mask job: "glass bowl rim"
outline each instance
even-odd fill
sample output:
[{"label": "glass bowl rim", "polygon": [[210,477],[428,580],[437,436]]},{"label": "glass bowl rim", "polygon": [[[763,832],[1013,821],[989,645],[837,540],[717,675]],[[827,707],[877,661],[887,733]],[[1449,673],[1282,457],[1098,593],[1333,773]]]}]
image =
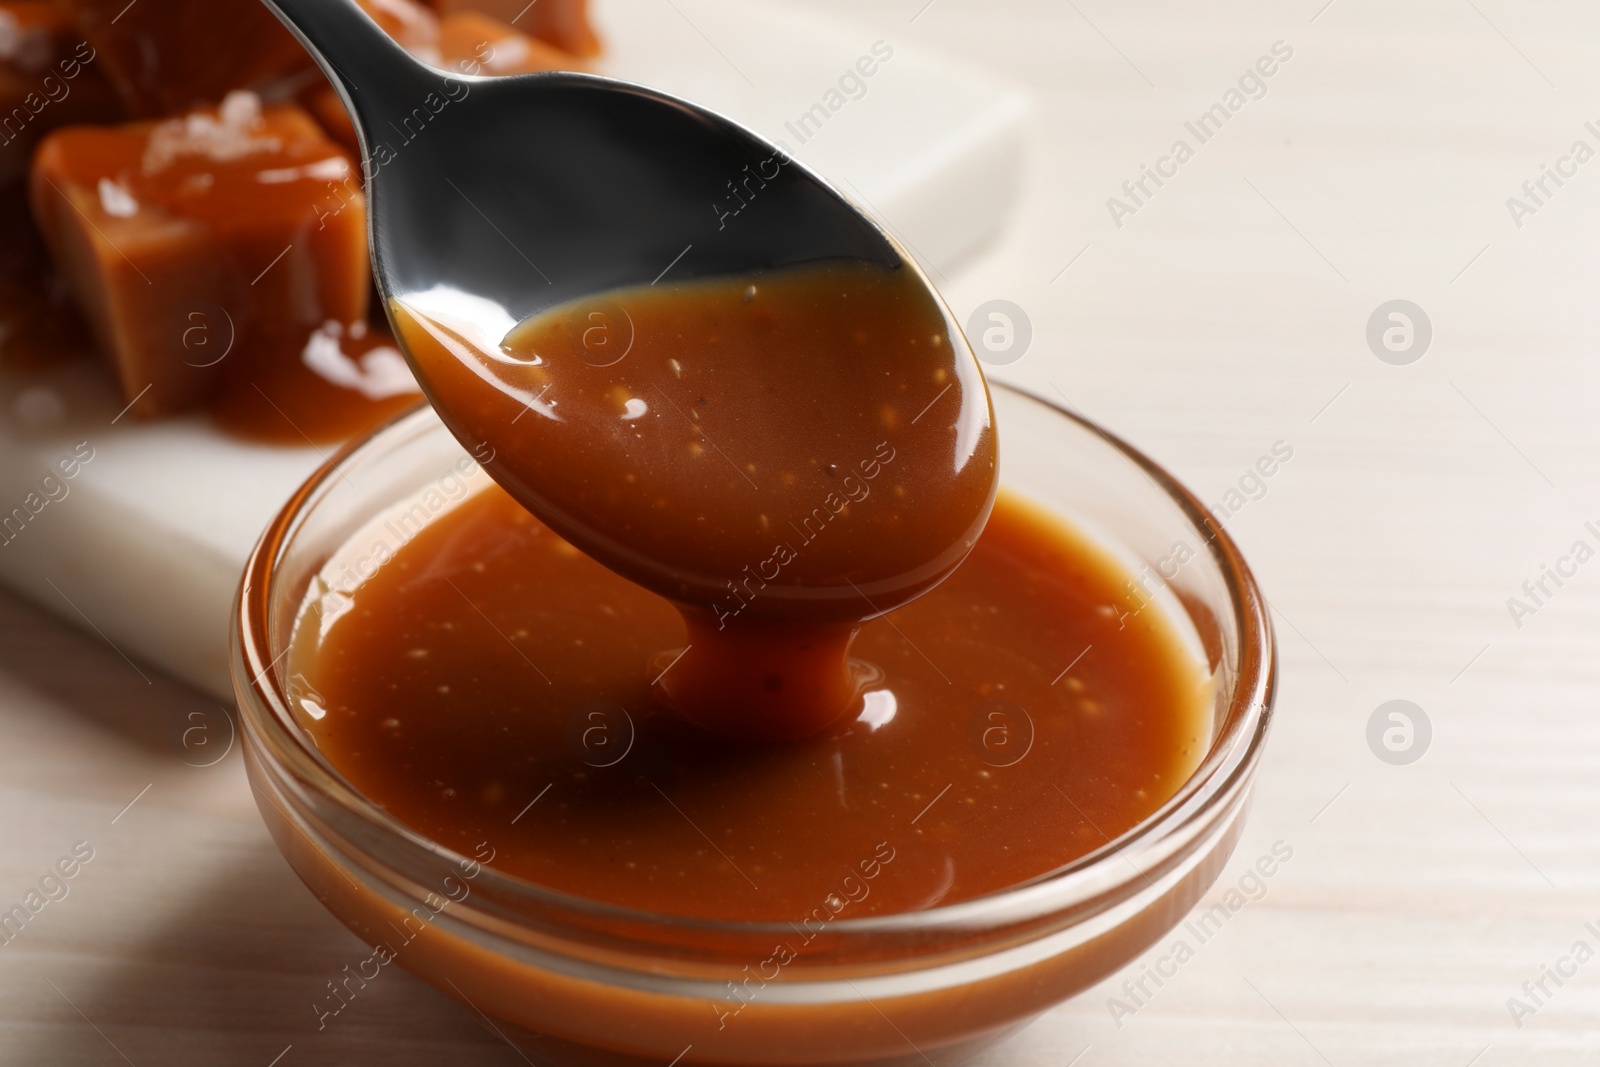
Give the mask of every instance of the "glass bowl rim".
[{"label": "glass bowl rim", "polygon": [[[1205,545],[1222,575],[1237,627],[1236,675],[1222,727],[1203,760],[1168,801],[1130,830],[1068,863],[1018,885],[920,911],[831,920],[830,927],[837,935],[864,935],[989,925],[993,914],[1022,903],[1028,915],[1063,913],[1147,874],[1133,859],[1202,821],[1249,779],[1259,760],[1272,719],[1277,679],[1275,641],[1268,605],[1237,546],[1203,503],[1161,466],[1125,440],[1064,405],[1019,386],[990,381],[990,389],[1039,406],[1097,436],[1142,472],[1205,538]],[[288,723],[294,722],[271,649],[270,607],[276,563],[291,547],[302,519],[352,460],[371,457],[411,425],[438,418],[424,401],[349,442],[329,458],[292,494],[261,535],[246,564],[231,615],[230,665],[247,738],[268,742],[274,762],[286,764],[295,777],[398,844],[466,870],[479,866],[478,885],[520,901],[604,920],[723,936],[780,933],[794,929],[785,922],[709,919],[650,911],[602,902],[557,890],[482,865],[400,823],[345,781]],[[1095,881],[1116,860],[1124,860],[1130,873],[1107,886]]]}]

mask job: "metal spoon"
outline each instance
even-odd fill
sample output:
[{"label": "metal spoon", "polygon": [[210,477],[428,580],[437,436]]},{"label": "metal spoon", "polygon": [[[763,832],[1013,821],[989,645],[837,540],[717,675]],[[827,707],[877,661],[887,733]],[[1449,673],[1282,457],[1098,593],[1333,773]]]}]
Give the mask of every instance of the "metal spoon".
[{"label": "metal spoon", "polygon": [[[447,358],[433,384],[417,351],[405,354],[446,424],[469,450],[496,440],[513,443],[484,467],[517,500],[591,557],[684,606],[692,642],[679,655],[669,695],[684,714],[721,732],[746,737],[803,736],[830,723],[858,697],[847,649],[859,620],[898,607],[944,578],[970,550],[994,500],[996,470],[991,408],[980,370],[942,301],[890,238],[846,199],[776,146],[716,113],[639,86],[580,73],[545,73],[503,78],[444,73],[411,58],[351,0],[263,0],[304,43],[338,89],[361,137],[375,277],[400,336],[402,321],[433,320],[467,343],[464,393]],[[653,423],[620,429],[616,413],[568,422],[523,389],[519,352],[501,346],[516,325],[545,309],[608,291],[708,276],[742,276],[831,259],[903,270],[902,281],[920,284],[941,324],[923,322],[881,345],[883,379],[816,374],[817,382],[848,381],[841,404],[870,405],[820,427],[804,397],[761,395],[731,417],[743,426],[759,421],[770,440],[849,441],[853,450],[819,472],[787,447],[770,455],[772,470],[795,467],[764,488],[724,454],[738,483],[679,443],[686,431],[659,409]],[[896,447],[906,447],[897,475],[917,489],[932,538],[898,537],[887,554],[853,553],[856,542],[839,536],[808,560],[821,577],[798,585],[804,566],[754,579],[775,625],[742,624],[739,643],[720,631],[738,613],[715,602],[735,589],[726,570],[775,552],[767,514],[801,516],[838,495],[829,476],[873,451],[852,437],[900,424],[893,404],[917,374],[922,413],[953,390],[945,409],[919,427],[910,407]],[[579,361],[566,366],[567,410],[584,411],[582,389],[601,390],[610,378],[587,373]],[[485,429],[472,395],[516,398],[517,413],[493,412]],[[634,481],[675,505],[658,515],[632,503]],[[871,361],[873,353],[842,345],[814,352],[818,360]],[[678,459],[629,476],[630,452]],[[905,380],[888,378],[907,348],[922,345],[912,371]],[[595,491],[592,468],[615,472],[618,484]],[[712,512],[721,516],[719,541],[699,524]],[[842,315],[836,301],[819,305],[818,315]],[[641,418],[654,402],[632,394]]]},{"label": "metal spoon", "polygon": [[495,78],[440,71],[410,56],[351,0],[263,0],[304,44],[342,95],[363,146],[372,253],[377,284],[385,299],[416,300],[423,294],[458,294],[494,305],[500,324],[517,322],[546,307],[598,292],[652,281],[747,272],[842,256],[897,267],[904,259],[894,243],[851,203],[775,145],[716,113],[646,88],[603,77],[561,71]]},{"label": "metal spoon", "polygon": [[[605,565],[669,598],[704,606],[724,595],[733,558],[773,552],[770,517],[808,515],[835,490],[816,457],[849,441],[851,455],[829,456],[828,472],[874,452],[873,435],[904,422],[888,449],[906,451],[897,488],[920,503],[922,529],[949,533],[942,545],[902,537],[874,565],[863,564],[848,538],[807,555],[814,579],[799,565],[764,590],[758,610],[848,623],[897,607],[943,579],[970,548],[994,498],[993,416],[980,369],[951,316],[916,265],[854,205],[771,143],[713,112],[642,87],[575,72],[488,78],[436,70],[411,57],[351,0],[264,0],[309,48],[341,93],[361,136],[375,277],[417,379],[458,441],[484,459],[489,474],[552,529]],[[739,277],[824,261],[882,268],[912,288],[881,299],[927,298],[925,321],[908,312],[903,334],[864,350],[840,343],[809,353],[819,364],[798,389],[834,390],[835,416],[818,424],[812,397],[754,392],[742,404],[670,420],[670,382],[644,389],[645,362],[597,374],[612,364],[521,355],[510,342],[514,327],[540,311],[603,293],[701,277]],[[754,448],[764,462],[706,472],[685,435],[729,431],[759,423],[773,449]],[[432,322],[472,350],[431,357],[404,325]],[[634,495],[647,487],[651,501],[672,499],[673,507],[640,530]],[[609,388],[630,388],[640,423],[620,423]],[[818,337],[845,312],[825,301],[816,305]],[[714,512],[725,530],[722,540],[707,539],[700,518]],[[759,466],[787,473],[762,486],[749,474]],[[949,393],[935,415],[918,426],[919,413]],[[601,492],[594,487],[613,474],[620,484]],[[803,336],[807,326],[791,319],[785,329]],[[534,394],[533,365],[546,386]]]}]

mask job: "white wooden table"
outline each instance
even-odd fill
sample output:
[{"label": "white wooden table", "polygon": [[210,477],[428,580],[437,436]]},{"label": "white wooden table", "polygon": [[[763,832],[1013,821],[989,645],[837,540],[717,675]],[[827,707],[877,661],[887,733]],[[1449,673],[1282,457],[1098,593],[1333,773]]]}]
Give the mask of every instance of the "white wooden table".
[{"label": "white wooden table", "polygon": [[[1010,237],[939,281],[961,316],[996,297],[1022,306],[1032,322],[1031,350],[995,375],[1055,394],[1141,444],[1216,503],[1280,440],[1294,455],[1229,521],[1276,605],[1284,667],[1279,714],[1246,837],[1222,888],[1281,840],[1294,857],[1160,988],[1134,1002],[1117,979],[1073,1001],[983,1061],[989,1067],[1254,1064],[1557,1065],[1600,1061],[1600,957],[1534,999],[1522,990],[1583,943],[1600,953],[1600,561],[1588,562],[1516,620],[1506,602],[1600,526],[1600,335],[1594,292],[1600,256],[1600,160],[1560,162],[1579,138],[1599,153],[1600,23],[1594,4],[1492,0],[1182,3],[1177,0],[812,0],[863,22],[863,38],[935,44],[1026,81],[1039,103],[1034,152]],[[0,1062],[32,1065],[173,1064],[521,1064],[522,1059],[443,998],[400,972],[372,986],[321,1034],[309,1006],[358,946],[298,885],[259,825],[236,750],[210,767],[229,730],[217,706],[35,610],[0,598],[0,908],[8,908],[80,839],[95,856],[0,954]],[[1393,299],[1414,301],[1432,321],[1432,346],[1409,366],[1381,362],[1365,340],[1368,316]],[[1367,745],[1367,720],[1383,701],[1413,700],[1433,725],[1427,754],[1408,766],[1383,763]],[[1186,129],[1280,40],[1294,51],[1205,144]],[[1194,153],[1136,205],[1121,190],[1182,137]],[[1569,172],[1534,202],[1521,192],[1545,164]],[[1138,207],[1115,225],[1107,197]],[[1538,210],[1512,217],[1512,195]],[[1154,967],[1182,931],[1146,957]],[[1137,1011],[1114,1020],[1110,997]]]}]

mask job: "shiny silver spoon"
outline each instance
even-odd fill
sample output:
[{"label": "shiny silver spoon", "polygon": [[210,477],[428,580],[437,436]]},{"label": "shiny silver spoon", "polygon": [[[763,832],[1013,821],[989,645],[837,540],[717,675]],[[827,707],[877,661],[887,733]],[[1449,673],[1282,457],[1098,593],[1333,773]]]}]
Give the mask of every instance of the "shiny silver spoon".
[{"label": "shiny silver spoon", "polygon": [[[351,0],[263,0],[304,43],[338,89],[361,137],[375,278],[412,369],[446,425],[511,496],[592,559],[681,605],[690,638],[666,687],[671,703],[693,720],[729,736],[776,738],[812,734],[845,713],[860,694],[847,649],[860,620],[897,608],[944,579],[974,545],[995,498],[997,471],[992,412],[981,371],[948,311],[920,271],[867,216],[776,146],[711,111],[638,86],[574,72],[488,78],[437,71],[406,54]],[[639,289],[668,280],[738,277],[743,295],[719,306],[719,326],[671,360],[658,355],[681,336],[658,315],[649,357],[616,366],[632,346],[633,316],[622,307],[630,341],[613,360],[611,347],[581,353],[520,347],[512,330],[544,310],[612,291],[647,312]],[[785,319],[749,278],[814,263],[828,279]],[[781,321],[785,340],[814,338],[797,351],[760,332]],[[850,531],[822,539],[821,528],[848,511]],[[584,313],[602,335],[612,336],[609,310]],[[869,485],[893,461],[871,506]],[[766,373],[768,352],[785,373]]]},{"label": "shiny silver spoon", "polygon": [[[839,534],[744,587],[754,616],[821,619],[838,627],[900,606],[943,579],[972,546],[992,504],[996,473],[992,413],[980,368],[949,313],[920,271],[867,216],[781,149],[717,114],[646,88],[575,72],[489,78],[439,71],[410,57],[351,0],[264,0],[308,47],[340,92],[361,136],[375,278],[412,369],[447,427],[517,501],[590,557],[666,597],[708,613],[734,592],[735,571],[778,553],[772,525],[845,509],[843,492],[866,496],[837,479],[875,454],[903,457],[870,509],[889,532],[915,522],[922,538],[878,533],[858,502],[855,538]],[[713,338],[671,360],[641,357],[616,366],[632,345],[633,315],[605,299],[583,314],[605,340],[622,320],[629,340],[613,360],[612,348],[568,353],[519,349],[513,330],[540,312],[609,292],[634,301],[659,280],[754,278],[787,267],[875,268],[876,281],[843,282],[783,321],[786,338],[834,337],[802,353],[771,343],[791,382],[786,392],[763,373],[761,340],[722,352]],[[898,325],[874,335],[871,321],[846,338],[826,332],[875,298]],[[777,311],[727,312],[726,329]],[[901,517],[900,498],[917,502],[920,514]],[[666,332],[642,348],[671,346]],[[751,282],[742,303],[758,299]]]},{"label": "shiny silver spoon", "polygon": [[837,192],[769,142],[718,114],[652,90],[601,76],[556,72],[492,78],[440,71],[412,58],[351,0],[262,0],[306,46],[345,101],[363,145],[372,253],[377,284],[386,300],[450,291],[493,303],[511,323],[558,303],[622,286],[755,271],[837,256],[899,266],[902,254],[877,226]]}]

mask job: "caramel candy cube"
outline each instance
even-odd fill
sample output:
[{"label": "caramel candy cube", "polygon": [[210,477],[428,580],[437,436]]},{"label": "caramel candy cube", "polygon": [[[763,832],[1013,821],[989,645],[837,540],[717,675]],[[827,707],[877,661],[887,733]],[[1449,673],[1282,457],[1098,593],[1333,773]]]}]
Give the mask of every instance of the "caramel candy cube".
[{"label": "caramel candy cube", "polygon": [[600,43],[588,20],[586,0],[539,0],[535,4],[524,0],[434,0],[435,7],[446,17],[461,11],[475,11],[492,17],[521,33],[534,37],[566,52],[582,57],[593,57],[600,52]]},{"label": "caramel candy cube", "polygon": [[134,414],[155,417],[203,404],[226,375],[236,380],[267,361],[298,359],[309,335],[327,322],[354,323],[365,318],[371,278],[365,239],[365,203],[350,154],[327,138],[304,111],[291,105],[263,108],[253,93],[235,92],[217,108],[197,110],[182,118],[109,127],[75,127],[54,132],[40,145],[32,170],[30,193],[35,217]]},{"label": "caramel candy cube", "polygon": [[70,17],[51,0],[0,0],[0,195],[11,195],[10,185],[24,177],[33,145],[53,128],[77,123],[116,121],[123,116],[122,108],[96,65],[96,50],[73,30]]},{"label": "caramel candy cube", "polygon": [[464,10],[444,16],[442,21],[439,45],[442,66],[447,70],[494,76],[510,75],[555,70],[586,70],[589,66],[581,58],[538,38],[528,36],[499,20],[477,11]]},{"label": "caramel candy cube", "polygon": [[308,89],[301,94],[301,103],[318,122],[329,137],[345,148],[354,156],[359,157],[361,153],[358,135],[342,99],[332,85],[325,82]]},{"label": "caramel candy cube", "polygon": [[260,0],[70,0],[55,0],[72,16],[77,29],[98,53],[107,77],[133,116],[175,115],[197,105],[216,104],[230,89],[263,88],[295,75],[311,76],[312,64],[305,50]]},{"label": "caramel candy cube", "polygon": [[360,7],[392,38],[414,56],[431,65],[437,65],[439,61],[439,18],[433,10],[413,0],[357,0]]}]

